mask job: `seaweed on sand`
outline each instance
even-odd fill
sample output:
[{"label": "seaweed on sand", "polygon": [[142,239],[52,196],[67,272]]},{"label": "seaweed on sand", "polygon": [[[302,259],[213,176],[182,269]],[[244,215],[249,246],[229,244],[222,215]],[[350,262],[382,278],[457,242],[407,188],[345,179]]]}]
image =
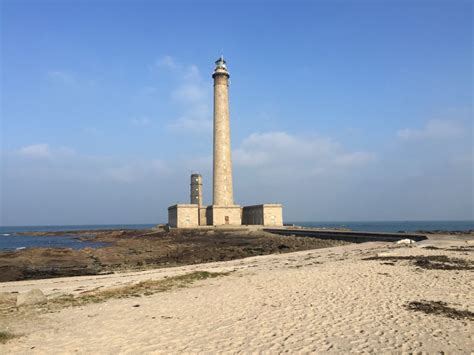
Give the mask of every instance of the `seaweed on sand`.
[{"label": "seaweed on sand", "polygon": [[412,301],[405,305],[406,308],[410,310],[422,312],[426,314],[431,314],[443,316],[454,319],[461,319],[474,320],[474,313],[467,310],[458,310],[454,308],[448,306],[447,303],[440,301],[429,301],[424,300],[420,301]]},{"label": "seaweed on sand", "polygon": [[400,261],[410,261],[414,265],[419,267],[423,269],[434,270],[474,270],[474,264],[468,260],[457,258],[451,258],[445,255],[431,255],[429,256],[419,255],[417,256],[376,256],[364,258],[363,260],[374,260],[395,262]]}]

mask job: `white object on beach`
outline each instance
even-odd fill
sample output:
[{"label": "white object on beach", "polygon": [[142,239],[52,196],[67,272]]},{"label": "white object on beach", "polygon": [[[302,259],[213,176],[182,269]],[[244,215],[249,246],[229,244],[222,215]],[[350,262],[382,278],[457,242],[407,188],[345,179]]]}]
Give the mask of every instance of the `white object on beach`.
[{"label": "white object on beach", "polygon": [[47,300],[46,297],[41,290],[37,289],[33,289],[25,293],[22,293],[18,295],[16,305],[17,307],[27,305],[39,304],[46,303]]},{"label": "white object on beach", "polygon": [[416,242],[410,239],[403,239],[398,241],[397,240],[396,244],[401,245],[408,245],[413,244]]}]

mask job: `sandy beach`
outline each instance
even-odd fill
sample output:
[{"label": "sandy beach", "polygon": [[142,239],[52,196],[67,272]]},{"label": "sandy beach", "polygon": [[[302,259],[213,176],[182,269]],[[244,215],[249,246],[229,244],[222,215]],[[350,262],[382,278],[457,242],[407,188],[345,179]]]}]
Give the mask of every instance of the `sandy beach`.
[{"label": "sandy beach", "polygon": [[[0,346],[0,353],[81,353],[207,353],[262,352],[266,353],[291,352],[364,352],[387,353],[391,352],[470,353],[474,350],[474,331],[472,313],[474,309],[472,240],[445,236],[428,239],[413,246],[399,247],[393,243],[372,242],[282,254],[251,257],[245,259],[135,272],[1,283],[0,292],[25,292],[34,288],[42,289],[50,301],[67,294],[78,297],[82,294],[128,286],[147,280],[161,280],[200,271],[226,273],[221,276],[194,282],[188,286],[136,297],[122,298],[47,311],[36,306],[1,311],[1,328],[18,336]],[[442,305],[430,308],[422,305]]]}]

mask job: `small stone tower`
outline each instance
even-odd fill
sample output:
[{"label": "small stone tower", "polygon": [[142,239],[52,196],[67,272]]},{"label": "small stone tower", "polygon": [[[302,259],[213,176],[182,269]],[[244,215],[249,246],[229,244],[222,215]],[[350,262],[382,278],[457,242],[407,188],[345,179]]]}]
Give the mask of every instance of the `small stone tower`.
[{"label": "small stone tower", "polygon": [[192,174],[191,176],[190,191],[190,203],[193,204],[197,204],[200,208],[202,205],[202,176],[199,174]]}]

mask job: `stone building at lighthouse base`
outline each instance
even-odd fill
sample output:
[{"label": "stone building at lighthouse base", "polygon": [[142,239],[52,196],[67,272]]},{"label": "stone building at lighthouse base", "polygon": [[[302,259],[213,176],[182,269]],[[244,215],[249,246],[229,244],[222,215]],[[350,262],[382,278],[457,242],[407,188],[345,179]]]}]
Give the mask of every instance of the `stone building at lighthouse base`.
[{"label": "stone building at lighthouse base", "polygon": [[251,225],[274,226],[283,226],[282,208],[282,204],[261,204],[248,206],[230,205],[226,206],[214,205],[207,206],[202,204],[203,193],[202,192],[202,176],[199,174],[192,174],[190,186],[190,204],[177,204],[173,205],[168,208],[168,225],[173,228],[194,228],[202,226],[232,226]]},{"label": "stone building at lighthouse base", "polygon": [[168,225],[173,228],[194,228],[202,226],[219,226],[223,225],[234,226],[249,225],[276,226],[283,226],[282,204],[264,204],[240,207],[236,205],[232,206],[200,206],[196,204],[176,204],[168,208]]}]

